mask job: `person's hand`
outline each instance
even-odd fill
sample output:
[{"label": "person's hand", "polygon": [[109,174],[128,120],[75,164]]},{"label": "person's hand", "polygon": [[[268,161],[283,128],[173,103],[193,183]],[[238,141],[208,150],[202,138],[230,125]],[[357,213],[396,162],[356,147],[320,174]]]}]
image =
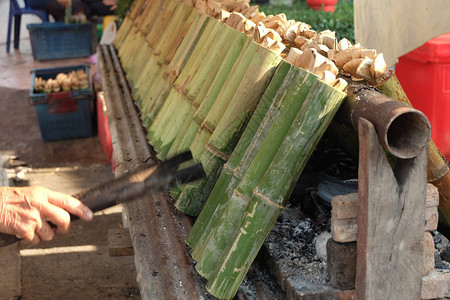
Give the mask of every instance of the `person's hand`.
[{"label": "person's hand", "polygon": [[72,2],[71,0],[57,0],[60,4],[67,8],[67,7],[71,6]]},{"label": "person's hand", "polygon": [[117,0],[103,0],[103,4],[105,4],[107,6],[111,6],[110,9],[112,11],[116,9],[117,7]]},{"label": "person's hand", "polygon": [[[63,193],[52,191],[43,187],[23,187],[19,188],[7,187],[0,187],[0,232],[11,234],[32,244],[35,245],[42,241],[47,241],[52,239],[55,233],[60,234],[66,234],[70,226],[70,213],[79,217],[84,220],[92,220],[93,216],[92,211],[78,200],[70,196]],[[52,228],[47,221],[56,225],[56,228]]]}]

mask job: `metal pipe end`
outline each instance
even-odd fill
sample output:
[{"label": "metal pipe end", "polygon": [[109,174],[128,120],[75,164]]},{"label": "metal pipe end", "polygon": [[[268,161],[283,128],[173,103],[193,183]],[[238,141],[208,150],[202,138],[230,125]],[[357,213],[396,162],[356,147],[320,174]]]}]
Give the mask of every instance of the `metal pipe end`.
[{"label": "metal pipe end", "polygon": [[431,138],[431,126],[426,116],[420,111],[416,109],[408,107],[400,107],[396,113],[394,113],[392,118],[388,123],[386,127],[386,133],[381,136],[383,136],[385,149],[395,156],[403,159],[412,158],[416,156],[423,151],[423,150],[428,144]]}]

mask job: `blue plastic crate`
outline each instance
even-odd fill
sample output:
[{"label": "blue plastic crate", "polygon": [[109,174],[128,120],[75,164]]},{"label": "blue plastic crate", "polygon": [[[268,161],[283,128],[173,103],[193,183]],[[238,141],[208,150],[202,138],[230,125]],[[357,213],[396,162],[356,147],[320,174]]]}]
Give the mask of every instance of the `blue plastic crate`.
[{"label": "blue plastic crate", "polygon": [[58,73],[68,73],[75,70],[84,68],[89,79],[89,69],[88,65],[77,65],[68,67],[37,69],[32,70],[32,85],[30,93],[30,99],[36,110],[42,139],[46,142],[51,141],[85,137],[92,136],[93,132],[93,127],[92,123],[93,115],[93,91],[91,83],[88,89],[72,91],[67,91],[48,93],[34,93],[34,80],[37,76],[46,79],[55,78]]},{"label": "blue plastic crate", "polygon": [[58,113],[52,112],[52,105],[44,103],[35,105],[37,115],[42,138],[44,142],[59,140],[79,138],[92,136],[92,99],[88,98],[76,100],[76,109],[69,112]]},{"label": "blue plastic crate", "polygon": [[56,22],[54,23],[49,23],[27,24],[27,29],[29,30],[33,56],[35,60],[45,60],[71,58],[82,57],[86,57],[92,55],[91,40],[91,23],[79,24],[67,24],[60,22]]}]

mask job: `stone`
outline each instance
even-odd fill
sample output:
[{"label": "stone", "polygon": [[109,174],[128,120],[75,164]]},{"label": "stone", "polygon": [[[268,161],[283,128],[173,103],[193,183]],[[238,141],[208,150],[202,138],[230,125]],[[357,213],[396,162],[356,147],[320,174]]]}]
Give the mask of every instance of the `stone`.
[{"label": "stone", "polygon": [[435,254],[436,248],[435,250],[434,240],[430,232],[425,232],[423,246],[423,270],[422,274],[423,276],[427,275],[430,271],[434,269],[435,265]]},{"label": "stone", "polygon": [[446,298],[450,297],[450,270],[439,270],[435,269],[427,275],[422,278],[422,284],[421,299],[427,299]]},{"label": "stone", "polygon": [[331,234],[334,241],[343,243],[346,242],[353,242],[357,240],[357,219],[347,219],[337,220],[332,218],[331,223]]},{"label": "stone", "polygon": [[438,190],[433,184],[427,183],[426,192],[426,207],[437,207],[439,204],[439,192]]},{"label": "stone", "polygon": [[340,243],[336,242],[332,239],[329,239],[327,243],[327,266],[328,278],[332,286],[342,290],[355,289],[356,268],[356,263],[357,259],[356,254],[357,251],[356,246],[356,242],[346,243]]},{"label": "stone", "polygon": [[357,218],[358,214],[358,205],[359,199],[357,193],[351,193],[351,194],[335,196],[332,200],[332,218],[337,220],[344,219],[352,219]]},{"label": "stone", "polygon": [[438,224],[438,219],[439,217],[438,210],[437,206],[433,206],[431,207],[426,207],[425,210],[425,231],[430,231],[437,230]]},{"label": "stone", "polygon": [[331,237],[331,235],[329,232],[325,231],[324,231],[316,238],[315,243],[317,256],[323,261],[326,261],[327,259],[327,250],[326,245],[328,241]]}]

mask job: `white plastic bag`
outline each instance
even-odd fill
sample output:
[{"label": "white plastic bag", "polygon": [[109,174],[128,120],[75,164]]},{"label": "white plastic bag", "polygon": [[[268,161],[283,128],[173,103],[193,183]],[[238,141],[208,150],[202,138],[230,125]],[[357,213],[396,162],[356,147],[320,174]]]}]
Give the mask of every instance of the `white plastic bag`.
[{"label": "white plastic bag", "polygon": [[117,30],[116,23],[111,21],[105,29],[100,40],[100,44],[112,44],[115,38],[117,33]]}]

